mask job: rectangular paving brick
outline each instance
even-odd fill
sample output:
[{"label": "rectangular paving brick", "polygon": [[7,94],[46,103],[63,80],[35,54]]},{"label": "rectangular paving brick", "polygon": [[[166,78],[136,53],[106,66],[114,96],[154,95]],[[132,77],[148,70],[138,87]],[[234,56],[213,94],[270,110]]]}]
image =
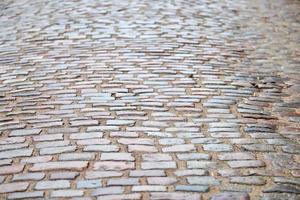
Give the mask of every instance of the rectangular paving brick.
[{"label": "rectangular paving brick", "polygon": [[112,161],[104,161],[100,162],[95,162],[93,168],[95,170],[120,170],[133,169],[135,168],[135,164],[134,162]]},{"label": "rectangular paving brick", "polygon": [[37,163],[33,164],[33,166],[28,170],[33,171],[39,171],[56,170],[75,170],[80,171],[87,167],[88,163],[87,161],[65,161],[63,162],[55,162],[41,163]]},{"label": "rectangular paving brick", "polygon": [[24,168],[24,165],[22,164],[14,164],[16,165],[12,165],[0,167],[0,175],[14,174],[17,173],[21,172]]},{"label": "rectangular paving brick", "polygon": [[9,194],[7,198],[12,200],[15,199],[24,199],[28,198],[26,199],[35,198],[43,198],[44,196],[44,192],[42,191],[36,191],[32,192],[16,192]]},{"label": "rectangular paving brick", "polygon": [[58,189],[69,188],[70,186],[70,182],[66,180],[58,180],[54,181],[43,181],[37,182],[34,188],[37,190],[41,190],[54,189]]},{"label": "rectangular paving brick", "polygon": [[27,156],[31,156],[33,152],[33,149],[31,148],[26,148],[22,149],[14,150],[4,151],[0,152],[0,159],[9,158],[23,157]]},{"label": "rectangular paving brick", "polygon": [[0,193],[9,193],[13,192],[24,191],[28,188],[29,184],[28,182],[18,182],[14,183],[10,183],[0,184]]}]

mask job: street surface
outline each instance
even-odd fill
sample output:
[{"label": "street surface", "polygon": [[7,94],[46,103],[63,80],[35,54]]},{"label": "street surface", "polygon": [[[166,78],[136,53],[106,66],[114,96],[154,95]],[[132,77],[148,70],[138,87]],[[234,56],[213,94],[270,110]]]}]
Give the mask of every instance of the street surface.
[{"label": "street surface", "polygon": [[300,200],[300,52],[300,1],[296,0],[72,0],[1,0],[0,5],[0,199],[40,199],[159,200],[166,199],[175,200]]}]

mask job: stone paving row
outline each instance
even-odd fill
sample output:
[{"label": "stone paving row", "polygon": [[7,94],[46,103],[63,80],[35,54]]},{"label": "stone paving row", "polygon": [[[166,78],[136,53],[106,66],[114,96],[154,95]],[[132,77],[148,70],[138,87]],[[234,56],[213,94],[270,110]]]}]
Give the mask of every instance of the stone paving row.
[{"label": "stone paving row", "polygon": [[108,0],[99,1],[89,0],[72,1],[46,0],[2,0],[0,7],[0,199],[91,199],[112,200],[125,199],[216,200],[283,199],[296,200],[300,198],[300,147],[299,143],[300,125],[300,72],[299,31],[300,3],[296,0],[280,0],[276,1],[260,0]]}]

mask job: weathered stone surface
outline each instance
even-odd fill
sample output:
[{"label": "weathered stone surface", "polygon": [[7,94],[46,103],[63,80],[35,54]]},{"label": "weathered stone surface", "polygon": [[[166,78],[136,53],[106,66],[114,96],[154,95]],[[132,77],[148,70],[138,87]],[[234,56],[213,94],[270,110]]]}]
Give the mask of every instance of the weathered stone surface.
[{"label": "weathered stone surface", "polygon": [[195,176],[193,177],[187,177],[187,179],[190,184],[205,185],[217,186],[220,185],[220,181],[219,181],[213,177],[208,176],[204,176],[200,177]]},{"label": "weathered stone surface", "polygon": [[98,179],[94,180],[81,180],[77,182],[77,188],[81,189],[82,188],[97,188],[102,186],[101,180],[97,180]]},{"label": "weathered stone surface", "polygon": [[98,196],[107,195],[116,194],[120,194],[124,192],[124,187],[115,186],[111,186],[111,187],[100,188],[95,190],[90,194],[93,196]]},{"label": "weathered stone surface", "polygon": [[166,192],[153,192],[155,193],[150,193],[150,199],[153,200],[167,199],[174,200],[199,200],[200,198],[200,194],[190,193],[184,193],[172,192],[174,193]]},{"label": "weathered stone surface", "polygon": [[35,163],[30,169],[30,171],[38,171],[55,170],[76,170],[80,171],[88,166],[88,162],[84,161],[65,161],[63,162],[58,162],[40,163]]},{"label": "weathered stone surface", "polygon": [[135,163],[133,162],[125,162],[109,161],[105,161],[101,162],[96,162],[94,165],[93,169],[96,170],[119,170],[134,169],[135,165]]},{"label": "weathered stone surface", "polygon": [[207,186],[202,186],[186,185],[177,185],[175,188],[176,191],[194,192],[207,192],[209,191],[209,187]]},{"label": "weathered stone surface", "polygon": [[63,179],[61,180],[67,179],[72,180],[76,178],[79,174],[78,172],[53,172],[55,173],[51,173],[50,178],[52,180],[56,180]]},{"label": "weathered stone surface", "polygon": [[233,200],[250,200],[250,196],[248,194],[242,193],[219,193],[221,194],[213,195],[211,198],[211,200],[230,200],[228,199]]},{"label": "weathered stone surface", "polygon": [[25,148],[27,149],[22,149],[14,150],[4,151],[0,152],[0,159],[8,158],[23,157],[27,156],[31,156],[33,152],[33,149],[31,148]]},{"label": "weathered stone surface", "polygon": [[13,165],[0,167],[0,175],[4,175],[17,173],[22,171],[24,169],[24,165],[22,164],[15,164],[17,165]]},{"label": "weathered stone surface", "polygon": [[72,199],[76,200],[109,199],[173,199],[177,200],[226,199],[299,199],[300,156],[299,133],[300,112],[299,30],[300,2],[296,0],[271,1],[267,0],[221,0],[173,0],[169,1],[129,0],[75,0],[71,1],[47,0],[15,1],[8,0],[0,2],[0,181],[1,199]]},{"label": "weathered stone surface", "polygon": [[108,177],[118,177],[123,175],[123,173],[118,171],[87,171],[85,177],[87,179],[105,178]]},{"label": "weathered stone surface", "polygon": [[28,182],[17,182],[15,183],[11,183],[1,184],[0,187],[0,193],[9,193],[13,192],[24,191],[28,188],[29,184]]},{"label": "weathered stone surface", "polygon": [[51,192],[51,197],[57,198],[58,197],[62,198],[75,197],[79,197],[84,195],[83,191],[81,190],[56,190]]},{"label": "weathered stone surface", "polygon": [[33,180],[40,180],[44,178],[45,176],[45,174],[43,173],[26,173],[24,174],[16,174],[14,175],[12,180],[15,181]]},{"label": "weathered stone surface", "polygon": [[176,168],[176,163],[174,162],[169,162],[165,161],[163,162],[142,162],[141,164],[141,168],[143,169],[147,169],[145,170],[150,169],[172,169]]},{"label": "weathered stone surface", "polygon": [[155,192],[166,191],[167,187],[166,189],[166,186],[149,185],[148,185],[141,185],[137,186],[134,186],[132,187],[132,191],[137,192],[151,191]]},{"label": "weathered stone surface", "polygon": [[38,190],[54,189],[58,189],[69,188],[70,186],[70,182],[66,180],[58,180],[56,181],[43,181],[37,182],[36,186],[35,184],[35,189]]},{"label": "weathered stone surface", "polygon": [[139,185],[139,179],[137,178],[122,178],[118,179],[112,179],[108,180],[107,185],[110,186],[119,186],[134,185]]},{"label": "weathered stone surface", "polygon": [[272,186],[263,190],[264,193],[291,193],[300,194],[300,190],[297,188],[293,186],[287,185],[274,185],[276,186]]},{"label": "weathered stone surface", "polygon": [[263,185],[267,182],[261,177],[250,176],[248,177],[231,177],[229,181],[231,183],[243,184],[252,185]]},{"label": "weathered stone surface", "polygon": [[107,160],[120,161],[124,160],[122,161],[133,161],[136,159],[131,155],[133,154],[127,153],[102,153],[101,156],[100,160]]},{"label": "weathered stone surface", "polygon": [[228,164],[231,168],[249,168],[264,167],[265,165],[266,164],[262,161],[258,160],[251,160],[243,161],[245,160],[240,160],[238,161],[229,161]]},{"label": "weathered stone surface", "polygon": [[41,133],[42,129],[22,129],[18,130],[14,130],[8,135],[13,136],[23,136],[32,135],[36,135],[40,133]]},{"label": "weathered stone surface", "polygon": [[42,191],[35,191],[33,192],[18,192],[12,193],[8,195],[8,199],[24,199],[28,198],[26,199],[35,198],[43,198],[44,194],[44,192]]}]

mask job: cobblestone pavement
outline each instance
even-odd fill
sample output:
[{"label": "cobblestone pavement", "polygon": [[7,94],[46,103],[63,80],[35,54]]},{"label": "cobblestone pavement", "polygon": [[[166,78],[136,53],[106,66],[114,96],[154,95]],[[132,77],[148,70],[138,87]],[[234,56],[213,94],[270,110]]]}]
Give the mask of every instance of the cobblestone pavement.
[{"label": "cobblestone pavement", "polygon": [[115,199],[234,200],[260,199],[265,200],[300,200],[300,147],[299,143],[300,125],[300,47],[300,2],[296,0],[103,0],[64,0],[1,0],[0,8],[0,199],[99,199],[104,200]]}]

